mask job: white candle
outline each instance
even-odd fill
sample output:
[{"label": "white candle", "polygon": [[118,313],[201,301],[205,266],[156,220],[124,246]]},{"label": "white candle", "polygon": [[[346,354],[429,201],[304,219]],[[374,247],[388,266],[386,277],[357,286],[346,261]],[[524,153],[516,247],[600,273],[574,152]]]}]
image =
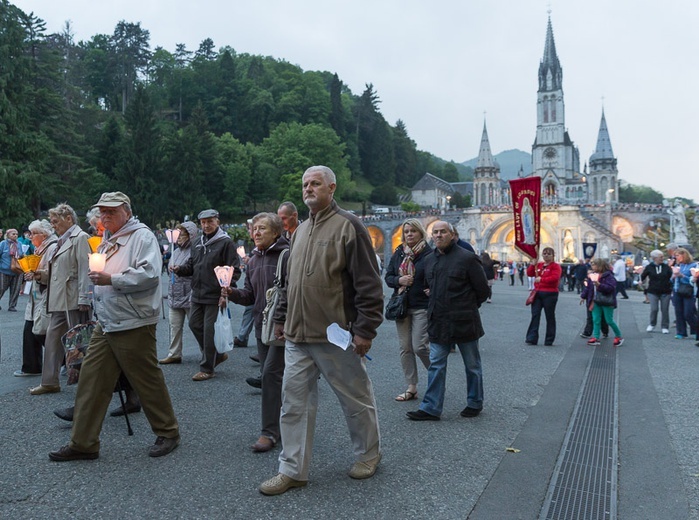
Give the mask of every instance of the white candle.
[{"label": "white candle", "polygon": [[105,265],[106,261],[106,255],[102,253],[93,253],[89,255],[89,267],[90,271],[96,272],[100,272],[104,270]]}]

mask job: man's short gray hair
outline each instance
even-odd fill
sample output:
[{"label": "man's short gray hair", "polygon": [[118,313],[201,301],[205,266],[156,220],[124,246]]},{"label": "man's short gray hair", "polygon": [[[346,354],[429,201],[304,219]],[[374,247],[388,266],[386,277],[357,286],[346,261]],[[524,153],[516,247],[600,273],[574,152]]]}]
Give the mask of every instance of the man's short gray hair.
[{"label": "man's short gray hair", "polygon": [[336,184],[336,175],[329,167],[321,165],[315,165],[317,166],[312,166],[305,171],[304,174],[313,172],[318,171],[322,172],[328,184]]},{"label": "man's short gray hair", "polygon": [[53,228],[48,220],[43,219],[41,220],[35,220],[30,223],[28,227],[29,231],[33,233],[39,233],[44,235],[47,237],[51,236],[54,232]]},{"label": "man's short gray hair", "polygon": [[661,251],[656,249],[650,252],[650,257],[653,259],[658,258],[662,258],[664,255],[665,254]]},{"label": "man's short gray hair", "polygon": [[673,243],[668,244],[666,247],[667,250],[675,250],[679,247],[677,243],[671,242]]}]

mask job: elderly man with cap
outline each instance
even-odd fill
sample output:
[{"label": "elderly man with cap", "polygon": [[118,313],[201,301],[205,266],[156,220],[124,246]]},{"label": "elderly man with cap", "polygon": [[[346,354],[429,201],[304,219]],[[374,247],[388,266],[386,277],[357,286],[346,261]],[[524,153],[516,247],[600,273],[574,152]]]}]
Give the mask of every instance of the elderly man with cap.
[{"label": "elderly man with cap", "polygon": [[93,333],[83,363],[76,397],[74,419],[70,443],[48,455],[52,461],[66,461],[98,458],[100,445],[99,434],[116,383],[122,371],[140,397],[142,406],[153,431],[157,437],[148,454],[152,457],[167,455],[180,444],[179,429],[163,374],[158,365],[156,353],[156,325],[159,319],[161,300],[160,276],[162,261],[157,240],[150,229],[133,217],[129,198],[121,192],[103,193],[95,206],[99,207],[102,222],[106,230],[98,252],[106,256],[104,271],[89,271],[89,277],[94,285],[94,306],[98,322]]},{"label": "elderly man with cap", "polygon": [[199,345],[202,355],[199,371],[191,378],[195,381],[205,381],[214,377],[214,368],[228,358],[228,354],[219,354],[216,350],[214,340],[214,325],[218,315],[218,308],[221,288],[214,270],[216,266],[234,266],[233,286],[240,275],[240,262],[235,245],[227,233],[220,228],[218,211],[208,208],[197,215],[201,226],[201,234],[197,242],[193,244],[191,256],[187,263],[173,268],[174,273],[184,276],[192,276],[189,325]]}]

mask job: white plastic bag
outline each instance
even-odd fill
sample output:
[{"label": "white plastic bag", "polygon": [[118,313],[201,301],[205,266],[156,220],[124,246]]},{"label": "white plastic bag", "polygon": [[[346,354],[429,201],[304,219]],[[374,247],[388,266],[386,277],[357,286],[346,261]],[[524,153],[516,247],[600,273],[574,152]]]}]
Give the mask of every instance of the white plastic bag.
[{"label": "white plastic bag", "polygon": [[230,311],[226,308],[219,308],[219,314],[214,326],[214,341],[217,352],[221,354],[232,350],[233,348],[234,337],[232,329]]}]

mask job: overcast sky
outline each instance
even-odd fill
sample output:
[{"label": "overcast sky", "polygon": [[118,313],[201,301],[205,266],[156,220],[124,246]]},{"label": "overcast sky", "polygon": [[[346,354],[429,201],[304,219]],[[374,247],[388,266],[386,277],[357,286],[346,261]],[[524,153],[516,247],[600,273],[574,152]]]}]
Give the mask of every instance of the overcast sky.
[{"label": "overcast sky", "polygon": [[567,128],[581,155],[581,168],[594,151],[603,105],[621,180],[651,186],[669,197],[684,196],[699,202],[697,167],[699,160],[699,66],[699,3],[695,0],[587,0],[583,1],[515,0],[486,1],[464,0],[355,0],[347,3],[328,0],[120,0],[114,3],[90,0],[14,0],[15,5],[46,20],[49,32],[59,32],[66,20],[71,20],[77,41],[99,33],[112,34],[117,21],[138,22],[151,34],[151,47],[161,46],[172,52],[178,42],[195,51],[202,40],[212,38],[217,48],[227,44],[240,53],[268,55],[294,63],[306,70],[335,71],[357,96],[372,82],[382,102],[379,108],[391,125],[401,118],[420,149],[459,163],[477,156],[485,113],[493,153],[515,148],[530,152],[535,135],[537,72],[544,48],[547,19],[550,7],[557,51],[562,66]]}]

